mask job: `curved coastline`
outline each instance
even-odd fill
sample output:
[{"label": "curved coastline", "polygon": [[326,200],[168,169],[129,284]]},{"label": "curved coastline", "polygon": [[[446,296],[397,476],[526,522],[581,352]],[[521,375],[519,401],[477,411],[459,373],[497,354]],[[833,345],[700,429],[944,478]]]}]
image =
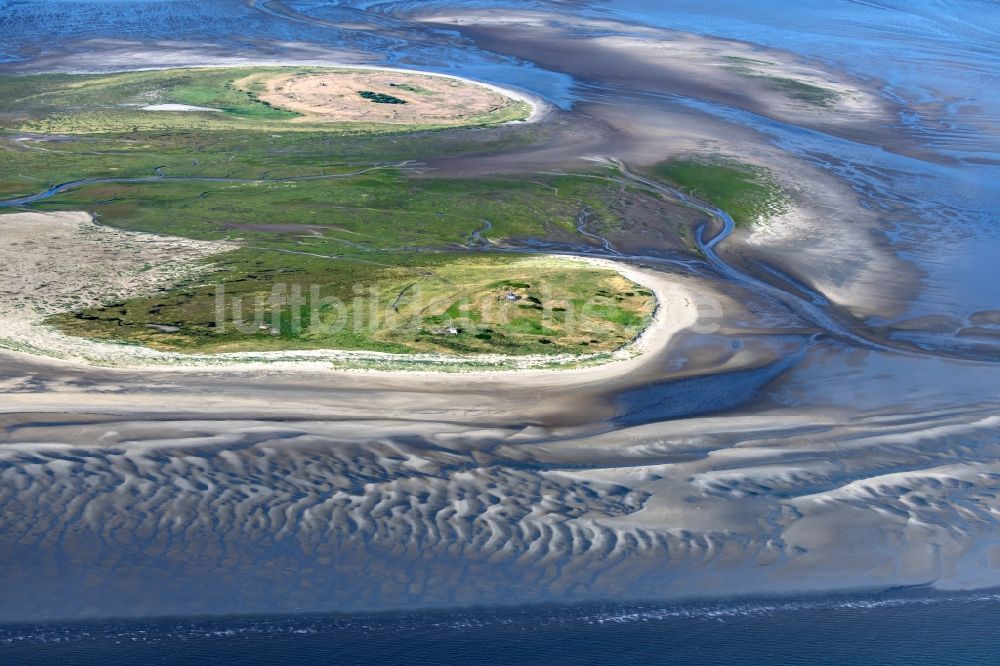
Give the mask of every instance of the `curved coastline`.
[{"label": "curved coastline", "polygon": [[[635,361],[665,348],[675,333],[694,324],[697,319],[694,294],[662,273],[600,258],[541,254],[559,261],[573,261],[613,270],[653,292],[657,303],[647,325],[634,340],[613,352],[585,355],[522,356],[491,355],[453,356],[442,354],[398,354],[349,350],[317,350],[191,354],[160,351],[138,346],[96,341],[68,336],[38,322],[28,322],[21,332],[0,340],[0,346],[7,350],[92,366],[136,370],[268,370],[352,372],[376,372],[380,374],[491,375],[520,376],[525,373],[555,373],[600,371],[601,377],[624,374],[634,369]],[[5,217],[31,217],[37,215],[61,215],[69,222],[84,214],[92,224],[94,219],[87,212],[71,213],[16,213]]]},{"label": "curved coastline", "polygon": [[528,92],[464,76],[418,69],[347,63],[340,61],[315,60],[311,61],[278,59],[266,60],[215,59],[211,64],[200,63],[164,66],[89,68],[71,68],[30,72],[34,74],[59,73],[64,74],[109,74],[150,71],[161,71],[181,69],[215,69],[237,67],[291,67],[304,66],[337,69],[395,72],[449,79],[483,87],[514,100],[528,104],[532,108],[529,117],[523,120],[505,122],[500,124],[523,124],[536,123],[544,119],[554,108],[541,97]]},{"label": "curved coastline", "polygon": [[[658,302],[650,322],[635,340],[614,352],[577,356],[506,356],[500,355],[454,356],[431,354],[407,354],[338,350],[310,350],[283,352],[240,352],[225,354],[186,354],[163,352],[141,347],[76,339],[51,330],[50,345],[37,339],[0,338],[0,350],[88,366],[135,370],[149,369],[182,371],[199,369],[232,370],[274,369],[353,372],[452,374],[456,372],[519,373],[529,370],[543,372],[564,371],[569,367],[602,366],[632,357],[649,347],[648,334],[661,318],[661,287],[633,280],[652,290]],[[414,69],[325,61],[304,63],[300,60],[257,60],[250,62],[222,60],[208,64],[126,68],[69,68],[59,73],[100,74],[181,69],[215,69],[229,67],[309,66],[336,69],[397,72],[443,78],[483,87],[515,101],[526,103],[532,110],[527,118],[501,124],[526,124],[540,122],[551,110],[551,106],[540,97],[494,84],[457,75]],[[264,180],[203,177],[171,177],[158,172],[151,176],[83,179],[58,184],[42,192],[0,201],[0,209],[11,209],[37,202],[78,187],[103,183],[149,183],[173,180],[259,182]],[[285,178],[273,180],[314,180],[358,175],[379,169],[406,165],[375,165],[349,174],[331,174]],[[625,266],[607,262],[603,265],[624,275],[641,274]],[[416,370],[385,369],[377,366],[387,364],[429,366]],[[71,343],[52,347],[53,338]],[[577,256],[580,261],[596,263],[601,261]],[[109,360],[124,355],[125,360]],[[559,256],[564,261],[574,257]]]},{"label": "curved coastline", "polygon": [[[535,256],[559,252],[604,258],[652,275],[675,302],[657,296],[663,326],[644,329],[629,357],[581,368],[336,369],[319,359],[128,369],[1,350],[0,553],[6,563],[0,616],[219,614],[430,605],[470,607],[535,602],[623,599],[646,601],[874,589],[879,600],[904,587],[951,589],[1000,585],[1000,407],[996,370],[1000,308],[981,277],[989,274],[990,181],[981,164],[990,108],[975,109],[976,85],[950,87],[941,73],[978,84],[989,38],[962,28],[981,22],[981,8],[952,15],[972,22],[927,24],[927,12],[900,12],[881,24],[885,9],[840,9],[823,22],[735,7],[686,12],[687,34],[661,28],[661,7],[626,24],[576,12],[564,4],[528,25],[524,11],[482,8],[485,19],[511,17],[511,26],[402,26],[388,21],[435,11],[412,3],[380,7],[377,15],[314,12],[319,27],[341,17],[366,23],[358,41],[310,32],[294,43],[291,22],[235,45],[223,32],[227,24],[176,23],[162,42],[130,33],[117,42],[93,40],[94,25],[46,34],[23,24],[40,46],[17,68],[179,68],[240,58],[422,63],[548,91],[530,71],[506,75],[493,63],[460,54],[465,45],[576,82],[571,105],[532,125],[455,132],[532,137],[523,144],[423,160],[437,150],[417,147],[420,171],[444,178],[576,169],[593,155],[613,156],[640,178],[664,159],[743,157],[789,187],[792,209],[765,225],[735,228],[722,211],[694,199],[682,242],[627,240],[603,228],[580,244],[516,247]],[[20,302],[67,287],[65,260],[45,271],[22,271]],[[781,81],[839,93],[833,105],[798,104]],[[767,46],[710,35],[760,23]],[[17,233],[47,249],[58,245],[25,223]],[[497,230],[458,242],[485,252]],[[624,230],[654,228],[664,220],[649,213]],[[61,207],[65,196],[0,213]],[[72,208],[100,210],[87,188]],[[40,189],[50,184],[27,174],[16,187]],[[721,305],[717,317],[696,308],[713,298]],[[255,0],[257,8],[286,11],[280,3]],[[129,171],[150,178],[156,162]],[[641,187],[609,169],[603,176]],[[15,332],[17,311],[0,328]]]}]

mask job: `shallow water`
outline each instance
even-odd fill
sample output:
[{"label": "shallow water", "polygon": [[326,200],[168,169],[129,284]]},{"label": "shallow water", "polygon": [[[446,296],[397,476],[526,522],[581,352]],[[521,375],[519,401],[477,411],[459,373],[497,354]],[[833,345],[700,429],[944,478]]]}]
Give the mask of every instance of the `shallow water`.
[{"label": "shallow water", "polygon": [[128,664],[141,663],[340,664],[386,663],[427,664],[604,664],[609,663],[758,664],[969,664],[994,662],[1000,643],[993,630],[1000,615],[1000,596],[990,593],[929,595],[925,592],[898,592],[880,595],[758,600],[716,603],[554,606],[486,610],[426,611],[415,613],[93,621],[85,623],[0,625],[0,655],[18,664]]},{"label": "shallow water", "polygon": [[[712,336],[689,335],[644,375],[609,386],[584,386],[566,395],[544,390],[407,392],[407,388],[289,379],[143,378],[9,362],[0,375],[11,394],[28,395],[5,425],[2,470],[11,492],[0,496],[8,594],[0,602],[0,617],[105,614],[312,610],[433,603],[460,604],[641,596],[653,587],[665,596],[912,584],[943,580],[979,587],[997,584],[1000,563],[998,508],[1000,383],[998,339],[955,335],[974,313],[1000,309],[1000,33],[1000,5],[994,2],[799,2],[654,2],[389,2],[120,0],[116,2],[0,0],[0,57],[12,71],[184,63],[221,57],[310,58],[402,65],[460,74],[537,93],[565,111],[559,122],[602,125],[601,107],[628,104],[636,125],[687,121],[783,168],[793,185],[848,193],[823,199],[814,249],[817,259],[852,261],[851,247],[866,249],[901,279],[880,284],[877,269],[857,293],[879,305],[875,313],[821,312],[882,345],[863,345],[814,316],[807,327],[758,285],[717,270],[711,283],[735,302],[725,330]],[[721,100],[575,76],[573,58],[547,65],[478,45],[474,36],[411,21],[413,14],[456,8],[504,8],[627,21],[741,40],[814,59],[869,83],[899,106],[890,124],[862,136],[802,126]],[[395,627],[386,655],[432,649],[423,632],[447,640],[456,652],[503,640],[524,659],[561,638],[598,662],[604,650],[634,648],[638,658],[674,653],[681,661],[732,662],[759,631],[810,663],[843,661],[879,642],[838,642],[873,625],[885,626],[898,650],[870,656],[907,662],[981,661],[991,646],[982,619],[996,617],[995,597],[871,607],[788,604],[764,613],[681,616],[668,609],[566,610],[472,614],[473,634],[458,632],[455,621],[372,619],[379,632]],[[207,638],[212,631],[241,633],[249,620],[208,630],[195,622],[175,656],[193,661],[220,639],[244,661],[268,647],[258,639]],[[330,640],[366,638],[366,619],[320,620],[315,659],[337,653]],[[757,279],[809,279],[743,237],[727,241],[761,254]],[[916,323],[905,333],[883,334],[878,327],[929,314],[955,325]],[[594,639],[592,617],[642,618]],[[231,405],[206,413],[190,405],[216,393],[234,396]],[[811,653],[795,637],[830,622],[830,631]],[[594,140],[602,151],[639,151],[611,132]],[[45,634],[4,629],[9,645],[36,645]],[[122,628],[129,642],[163,625]],[[150,428],[149,413],[163,408],[164,395],[171,411]],[[957,639],[934,649],[921,641],[946,635]],[[113,630],[97,629],[100,645],[111,648]],[[273,620],[282,627],[310,627],[308,620]],[[846,250],[835,244],[839,235],[861,240]],[[722,367],[747,349],[761,355]],[[624,497],[647,508],[629,514]],[[66,414],[36,416],[36,405]],[[72,402],[82,386],[92,402]]]}]

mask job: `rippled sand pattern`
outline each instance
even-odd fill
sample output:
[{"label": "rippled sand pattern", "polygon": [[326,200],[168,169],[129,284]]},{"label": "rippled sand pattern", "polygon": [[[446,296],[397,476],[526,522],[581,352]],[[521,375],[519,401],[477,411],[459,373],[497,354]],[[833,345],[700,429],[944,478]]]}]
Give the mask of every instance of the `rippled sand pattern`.
[{"label": "rippled sand pattern", "polygon": [[[481,432],[456,425],[433,430],[405,421],[175,418],[140,420],[111,416],[16,415],[3,420],[6,444],[0,454],[0,557],[19,566],[7,571],[0,617],[17,617],[36,595],[57,595],[70,614],[98,606],[102,613],[187,612],[217,608],[292,610],[303,607],[339,610],[394,605],[528,601],[763,591],[779,579],[786,589],[821,587],[848,575],[869,584],[1000,583],[1000,546],[995,545],[1000,515],[997,416],[971,411],[905,419],[876,415],[848,424],[835,419],[810,425],[795,417],[775,417],[768,436],[719,431],[711,419],[695,420],[666,442],[645,428],[581,438],[554,439],[534,430],[507,426]],[[852,439],[859,422],[870,433]]]},{"label": "rippled sand pattern", "polygon": [[[461,3],[151,2],[6,4],[11,20],[0,25],[0,55],[10,72],[255,62],[324,66],[433,67],[536,92],[559,106],[533,126],[510,126],[511,150],[452,156],[426,155],[421,163],[433,176],[474,178],[603,169],[616,160],[640,174],[669,159],[733,158],[769,171],[791,196],[789,212],[754,229],[740,229],[697,256],[657,242],[658,220],[605,237],[607,252],[666,271],[718,305],[712,327],[676,332],[667,346],[621,374],[554,378],[528,373],[509,380],[316,373],[275,368],[129,372],[60,364],[8,352],[0,360],[0,620],[62,616],[305,611],[607,599],[628,600],[919,586],[981,589],[1000,585],[1000,305],[997,301],[998,63],[994,8],[978,2],[797,3],[793,12],[782,3],[604,2],[598,15],[587,3],[534,2],[523,11],[501,11],[489,0]],[[314,79],[291,90],[313,113],[329,92]],[[689,239],[719,238],[700,208],[690,213]],[[620,169],[601,174],[633,188]],[[714,310],[690,299],[705,319]]]}]

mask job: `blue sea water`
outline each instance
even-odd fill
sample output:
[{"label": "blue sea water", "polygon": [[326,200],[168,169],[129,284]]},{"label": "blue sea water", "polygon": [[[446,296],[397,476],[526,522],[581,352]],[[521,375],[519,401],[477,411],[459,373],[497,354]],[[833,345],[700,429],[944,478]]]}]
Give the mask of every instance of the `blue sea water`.
[{"label": "blue sea water", "polygon": [[1000,593],[944,594],[918,590],[877,595],[716,603],[623,605],[604,604],[355,615],[262,616],[201,619],[121,620],[44,624],[0,625],[0,663],[97,665],[154,664],[464,664],[468,666],[514,664],[840,664],[994,664],[1000,662]]},{"label": "blue sea water", "polygon": [[[545,664],[664,663],[693,664],[1000,664],[1000,593],[936,594],[921,591],[886,595],[684,604],[558,606],[355,615],[225,617],[0,625],[0,664],[144,664],[148,663],[323,664],[382,663]],[[691,101],[701,109],[757,129],[798,155],[835,154],[848,165],[887,166],[879,195],[912,198],[913,216],[899,221],[892,238],[932,237],[920,259],[928,275],[922,301],[911,314],[955,311],[957,315],[995,306],[1000,263],[996,261],[997,157],[1000,102],[1000,3],[979,0],[863,1],[802,0],[790,11],[786,2],[731,0],[617,0],[591,3],[474,3],[566,8],[754,42],[821,59],[862,78],[881,81],[886,94],[915,103],[940,98],[955,100],[938,124],[918,123],[909,129],[956,164],[919,163],[914,159],[799,131],[737,110]],[[127,2],[0,0],[0,62],[43,54],[61,39],[191,40],[233,43],[252,38],[313,43],[380,54],[384,61],[446,71],[473,70],[481,78],[531,89],[564,106],[572,101],[570,78],[508,57],[478,51],[465,44],[447,50],[394,36],[323,28],[299,22],[276,20],[242,1],[138,0]],[[666,402],[654,413],[649,405],[662,403],[654,388],[630,395],[620,425],[678,416]],[[392,3],[290,1],[285,4],[331,22],[358,8]],[[683,384],[686,409],[709,388],[718,395],[719,385]],[[866,405],[888,397],[865,395]],[[875,189],[869,175],[858,186]],[[878,383],[872,393],[893,394]]]}]

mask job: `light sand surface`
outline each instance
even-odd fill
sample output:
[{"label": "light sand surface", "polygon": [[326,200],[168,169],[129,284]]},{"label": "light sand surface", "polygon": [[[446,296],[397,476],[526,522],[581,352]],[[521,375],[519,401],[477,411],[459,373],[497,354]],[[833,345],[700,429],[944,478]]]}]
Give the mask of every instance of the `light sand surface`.
[{"label": "light sand surface", "polygon": [[138,346],[94,341],[66,335],[43,323],[45,316],[144,294],[209,267],[195,268],[194,261],[236,247],[227,243],[212,243],[115,230],[94,224],[89,214],[82,212],[22,213],[0,215],[0,314],[6,321],[0,332],[0,347],[77,362],[128,369],[167,368],[178,370],[201,368],[253,370],[266,368],[330,370],[358,367],[382,371],[408,366],[427,371],[436,367],[446,370],[521,372],[534,369],[536,373],[549,374],[548,366],[607,365],[577,372],[624,374],[635,368],[637,356],[664,349],[674,334],[692,325],[698,319],[694,293],[682,284],[654,271],[635,268],[622,263],[589,258],[551,257],[552,262],[581,262],[619,271],[626,278],[651,290],[659,303],[648,326],[635,341],[609,355],[502,356],[488,354],[464,357],[435,354],[391,354],[376,352],[329,350],[187,354],[159,351]]},{"label": "light sand surface", "polygon": [[221,112],[221,109],[197,106],[183,104],[167,103],[162,104],[152,104],[141,107],[142,110],[149,111],[168,111],[191,112]]},{"label": "light sand surface", "polygon": [[124,372],[31,361],[0,352],[4,392],[0,465],[0,558],[19,565],[5,568],[0,617],[24,619],[51,606],[38,599],[57,599],[61,615],[322,610],[590,599],[656,599],[922,584],[953,588],[1000,584],[1000,478],[996,405],[918,413],[789,410],[695,418],[609,430],[600,420],[612,415],[595,394],[606,382],[562,392],[528,384],[484,385],[461,377],[397,381],[389,375],[344,376],[334,381],[329,374]]},{"label": "light sand surface", "polygon": [[[306,74],[253,75],[237,80],[236,85],[245,89],[256,83],[265,87],[259,98],[279,108],[295,111],[304,115],[297,121],[364,122],[407,125],[430,124],[461,125],[471,119],[499,111],[511,105],[513,100],[489,88],[454,78],[437,77],[397,71],[375,70],[343,70],[335,72]],[[362,97],[359,92],[369,92],[388,96],[404,103],[380,103]]]},{"label": "light sand surface", "polygon": [[235,249],[236,245],[122,231],[95,224],[90,214],[85,212],[30,213],[0,214],[0,336],[0,347],[64,358],[87,357],[87,348],[114,348],[60,334],[42,323],[46,316],[146,294],[161,286],[208,271],[211,267],[198,261],[214,254]]}]

